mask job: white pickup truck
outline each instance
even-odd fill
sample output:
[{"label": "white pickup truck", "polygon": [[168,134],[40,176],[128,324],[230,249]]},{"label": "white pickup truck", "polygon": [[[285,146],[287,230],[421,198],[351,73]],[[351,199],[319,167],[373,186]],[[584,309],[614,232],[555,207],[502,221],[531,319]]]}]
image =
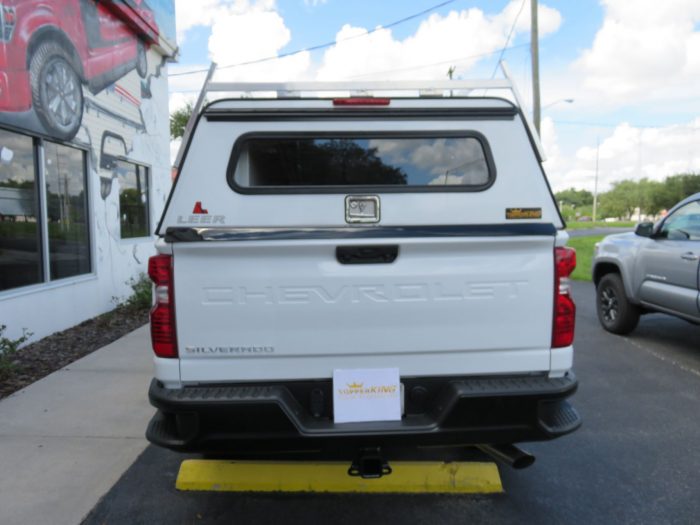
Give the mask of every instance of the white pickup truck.
[{"label": "white pickup truck", "polygon": [[[578,387],[572,369],[575,310],[567,280],[575,265],[575,252],[566,246],[564,226],[543,171],[537,145],[518,106],[502,98],[456,97],[447,92],[445,97],[362,97],[230,99],[209,103],[198,116],[158,230],[157,255],[150,259],[149,272],[155,286],[155,304],[150,318],[156,371],[148,396],[158,410],[146,431],[149,441],[175,450],[234,453],[341,449],[357,459],[351,473],[370,477],[387,473],[385,462],[395,447],[452,446],[473,445],[518,467],[533,461],[513,443],[556,438],[578,428],[581,418],[566,400]],[[363,382],[341,383],[338,372],[351,370],[366,378],[378,370],[396,374],[397,417],[383,419],[379,401],[364,405],[357,420],[339,418],[338,392],[361,389]]]}]

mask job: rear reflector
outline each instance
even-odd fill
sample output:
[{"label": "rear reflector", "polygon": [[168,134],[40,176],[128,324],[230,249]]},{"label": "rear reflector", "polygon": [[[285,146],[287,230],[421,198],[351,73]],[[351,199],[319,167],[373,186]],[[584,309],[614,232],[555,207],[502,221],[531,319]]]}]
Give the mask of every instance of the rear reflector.
[{"label": "rear reflector", "polygon": [[149,258],[148,273],[155,286],[155,303],[150,313],[150,321],[152,345],[154,353],[159,357],[166,358],[176,358],[178,354],[176,339],[172,275],[172,256],[160,254]]},{"label": "rear reflector", "polygon": [[565,247],[555,247],[555,296],[552,343],[552,348],[558,348],[570,346],[573,342],[575,330],[575,315],[576,311],[575,304],[570,294],[570,276],[576,266],[576,253],[573,248]]},{"label": "rear reflector", "polygon": [[390,105],[390,98],[360,97],[351,97],[349,98],[338,98],[333,100],[333,106],[386,106]]}]

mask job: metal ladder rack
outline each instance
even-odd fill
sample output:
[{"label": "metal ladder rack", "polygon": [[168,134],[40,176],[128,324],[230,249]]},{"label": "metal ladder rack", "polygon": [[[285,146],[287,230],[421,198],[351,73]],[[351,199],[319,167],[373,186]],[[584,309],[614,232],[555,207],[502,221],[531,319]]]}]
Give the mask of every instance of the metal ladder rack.
[{"label": "metal ladder rack", "polygon": [[521,112],[532,137],[541,159],[546,159],[537,133],[527,112],[523,110],[524,104],[506,63],[502,60],[499,64],[505,78],[497,79],[420,81],[345,81],[319,82],[315,81],[289,82],[213,82],[212,78],[217,66],[216,62],[211,64],[202,89],[199,94],[185,129],[173,168],[178,169],[194,123],[209,93],[225,93],[230,94],[239,93],[240,98],[249,98],[252,93],[275,93],[278,99],[295,99],[304,98],[302,93],[334,93],[344,96],[373,96],[379,93],[389,93],[395,98],[414,96],[417,92],[419,97],[434,98],[452,98],[455,92],[460,92],[461,97],[474,91],[505,90],[510,92]]}]

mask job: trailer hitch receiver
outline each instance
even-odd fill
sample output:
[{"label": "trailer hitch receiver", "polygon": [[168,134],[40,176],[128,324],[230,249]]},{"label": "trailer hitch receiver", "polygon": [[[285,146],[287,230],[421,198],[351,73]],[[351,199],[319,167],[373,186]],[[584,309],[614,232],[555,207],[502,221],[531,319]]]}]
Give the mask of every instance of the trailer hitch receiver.
[{"label": "trailer hitch receiver", "polygon": [[361,449],[348,470],[349,476],[357,476],[366,479],[376,479],[392,473],[392,469],[387,462],[382,456],[379,447],[374,448],[365,448]]}]

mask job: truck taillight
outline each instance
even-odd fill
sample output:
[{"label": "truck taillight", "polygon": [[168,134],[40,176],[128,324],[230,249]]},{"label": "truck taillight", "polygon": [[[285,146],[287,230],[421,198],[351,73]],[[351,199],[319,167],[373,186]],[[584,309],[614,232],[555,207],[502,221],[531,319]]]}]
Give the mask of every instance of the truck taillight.
[{"label": "truck taillight", "polygon": [[150,313],[150,322],[153,351],[158,357],[167,358],[176,358],[178,354],[175,329],[175,321],[173,296],[172,259],[170,255],[161,254],[150,257],[148,267],[148,274],[154,284],[155,296],[155,303]]},{"label": "truck taillight", "polygon": [[575,305],[570,293],[570,276],[576,266],[576,253],[573,248],[565,247],[555,247],[555,296],[552,343],[552,348],[559,348],[569,346],[573,343],[575,328],[575,316],[576,310]]}]

